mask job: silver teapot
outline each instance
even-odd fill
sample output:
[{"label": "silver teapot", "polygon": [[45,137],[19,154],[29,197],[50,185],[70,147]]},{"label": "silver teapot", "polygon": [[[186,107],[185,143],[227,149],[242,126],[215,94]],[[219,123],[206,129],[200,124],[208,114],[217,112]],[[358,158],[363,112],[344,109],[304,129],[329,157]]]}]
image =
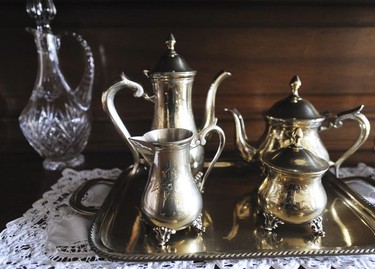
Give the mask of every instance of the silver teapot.
[{"label": "silver teapot", "polygon": [[[240,155],[244,160],[249,162],[260,159],[265,153],[274,151],[291,144],[291,134],[295,128],[300,128],[303,132],[303,137],[301,143],[305,148],[309,150],[314,154],[330,162],[330,165],[335,167],[335,171],[337,176],[340,165],[360,147],[365,142],[369,135],[370,131],[370,124],[365,115],[361,113],[364,106],[362,105],[355,108],[338,114],[334,119],[329,122],[328,127],[321,124],[328,119],[329,114],[320,114],[310,102],[300,97],[298,92],[301,82],[298,76],[294,76],[290,82],[292,92],[289,96],[275,103],[264,115],[266,126],[265,132],[258,141],[259,146],[255,147],[250,144],[247,137],[244,123],[241,113],[236,109],[224,109],[231,113],[235,121],[236,137],[236,148]],[[335,162],[331,161],[328,152],[319,136],[319,132],[334,128],[338,128],[343,125],[343,121],[348,119],[357,121],[360,128],[360,133],[354,144]]]},{"label": "silver teapot", "polygon": [[262,211],[265,218],[264,228],[271,231],[284,222],[295,224],[309,224],[309,225],[315,236],[324,236],[322,220],[321,216],[327,204],[327,196],[322,183],[322,177],[329,168],[329,163],[325,160],[314,155],[313,153],[302,146],[303,132],[301,128],[297,128],[292,135],[293,142],[288,146],[284,147],[272,152],[265,153],[262,157],[262,162],[266,167],[267,175],[258,190],[258,203]]},{"label": "silver teapot", "polygon": [[[165,245],[169,240],[171,235],[190,226],[195,228],[199,231],[204,231],[202,216],[203,201],[202,196],[203,188],[208,175],[222,152],[225,142],[225,138],[223,130],[214,124],[204,129],[198,137],[194,135],[192,131],[180,128],[169,128],[153,130],[148,132],[142,136],[136,137],[130,137],[129,140],[150,166],[149,176],[141,200],[141,209],[144,219],[152,226],[157,238],[159,245]],[[190,164],[190,149],[200,145],[204,146],[206,142],[205,137],[214,130],[220,138],[220,142],[216,153],[203,176],[193,176]]]},{"label": "silver teapot", "polygon": [[[126,78],[124,74],[121,75],[122,80],[111,86],[102,96],[102,101],[104,109],[109,115],[113,123],[130,149],[136,162],[139,160],[139,154],[132,144],[128,140],[130,135],[124,124],[121,120],[114,106],[114,98],[117,92],[124,88],[133,89],[135,97],[142,97],[146,100],[154,103],[154,114],[151,129],[174,128],[183,128],[192,131],[194,135],[198,135],[202,130],[216,122],[215,113],[215,97],[218,86],[224,79],[231,75],[229,72],[221,71],[214,80],[207,94],[205,112],[202,128],[197,129],[194,119],[192,108],[192,88],[196,72],[189,67],[184,59],[175,51],[174,47],[176,42],[174,37],[171,33],[166,41],[167,47],[167,51],[159,60],[152,71],[145,70],[144,73],[150,79],[153,89],[154,95],[150,96],[145,93],[141,85]],[[202,170],[204,161],[204,151],[202,145],[191,149],[190,156],[193,175]]]}]

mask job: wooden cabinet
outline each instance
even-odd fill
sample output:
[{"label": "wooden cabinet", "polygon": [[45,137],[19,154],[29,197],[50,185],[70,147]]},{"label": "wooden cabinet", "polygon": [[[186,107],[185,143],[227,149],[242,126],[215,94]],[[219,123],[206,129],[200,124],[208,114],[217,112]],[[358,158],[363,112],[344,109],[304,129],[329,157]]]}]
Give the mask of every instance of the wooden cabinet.
[{"label": "wooden cabinet", "polygon": [[[336,113],[364,103],[364,112],[372,123],[375,119],[375,5],[368,1],[318,1],[97,1],[80,1],[56,0],[57,16],[51,24],[56,34],[66,30],[79,32],[93,48],[96,69],[92,104],[93,124],[92,134],[85,152],[126,152],[127,149],[102,109],[100,102],[101,93],[123,72],[132,79],[141,83],[146,89],[151,90],[151,85],[143,73],[143,69],[151,69],[164,51],[164,40],[171,31],[177,37],[176,49],[197,72],[193,93],[193,104],[196,121],[200,123],[207,91],[215,74],[222,68],[229,71],[234,75],[222,83],[218,90],[216,101],[216,115],[227,136],[226,152],[233,152],[234,125],[231,116],[223,110],[227,107],[237,107],[244,116],[250,140],[255,141],[264,130],[262,113],[274,103],[289,94],[289,80],[294,75],[299,75],[302,81],[301,96],[311,101],[320,112],[329,111]],[[33,152],[20,131],[17,118],[29,98],[36,76],[37,60],[32,36],[25,31],[24,27],[34,27],[33,22],[26,14],[24,1],[4,1],[0,1],[0,153]],[[117,105],[131,132],[138,135],[148,130],[151,123],[153,109],[150,103],[133,98],[130,92],[119,94]],[[61,60],[64,72],[72,85],[77,84],[81,74],[82,64],[77,45],[67,39],[61,47]],[[321,134],[329,151],[341,152],[349,146],[358,132],[357,125],[349,123],[345,130],[336,130]],[[375,127],[361,151],[372,152]],[[360,154],[351,161],[361,160]]]}]

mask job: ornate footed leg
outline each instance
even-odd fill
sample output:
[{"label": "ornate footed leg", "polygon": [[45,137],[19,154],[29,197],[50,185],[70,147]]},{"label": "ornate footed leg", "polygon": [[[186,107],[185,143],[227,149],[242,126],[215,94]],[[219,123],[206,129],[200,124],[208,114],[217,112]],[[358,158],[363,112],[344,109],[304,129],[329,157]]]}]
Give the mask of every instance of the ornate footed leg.
[{"label": "ornate footed leg", "polygon": [[264,226],[265,230],[270,231],[271,231],[277,228],[279,224],[283,224],[285,223],[278,218],[272,214],[271,213],[263,212],[263,215],[265,218]]},{"label": "ornate footed leg", "polygon": [[319,236],[323,237],[325,236],[325,232],[323,230],[322,217],[320,216],[312,220],[308,223],[315,236]]},{"label": "ornate footed leg", "polygon": [[158,244],[161,246],[164,246],[170,239],[170,235],[176,233],[176,230],[164,227],[156,227],[152,229],[155,231],[156,235],[156,239],[158,240]]},{"label": "ornate footed leg", "polygon": [[205,232],[205,228],[203,224],[203,217],[201,213],[194,222],[193,220],[192,227],[193,227],[199,231],[197,232]]}]

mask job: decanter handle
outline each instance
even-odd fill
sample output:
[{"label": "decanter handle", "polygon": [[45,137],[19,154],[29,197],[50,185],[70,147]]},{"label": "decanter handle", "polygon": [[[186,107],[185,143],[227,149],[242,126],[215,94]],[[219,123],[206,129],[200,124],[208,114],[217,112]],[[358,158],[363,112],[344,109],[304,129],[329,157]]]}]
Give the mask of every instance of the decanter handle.
[{"label": "decanter handle", "polygon": [[357,151],[360,146],[362,146],[367,139],[370,133],[371,128],[370,123],[365,115],[361,113],[361,112],[364,107],[365,106],[361,105],[353,109],[339,113],[334,119],[330,122],[328,127],[321,128],[320,131],[327,130],[331,128],[339,128],[343,126],[343,121],[348,120],[355,120],[358,124],[360,128],[360,133],[358,137],[352,146],[335,162],[332,164],[335,168],[335,173],[338,178],[339,176],[339,169],[342,163],[356,151]]},{"label": "decanter handle", "polygon": [[84,53],[85,61],[84,71],[80,82],[73,92],[74,96],[77,98],[82,109],[89,110],[92,96],[92,91],[94,80],[94,72],[95,70],[93,54],[91,49],[86,40],[82,38],[82,36],[74,32],[64,32],[62,37],[66,36],[70,36],[80,44],[82,48]]},{"label": "decanter handle", "polygon": [[127,88],[133,89],[135,97],[139,97],[143,96],[144,91],[141,85],[126,78],[124,74],[121,75],[121,80],[109,87],[102,95],[102,105],[104,110],[109,116],[116,129],[123,139],[130,150],[134,160],[134,167],[137,168],[140,163],[140,156],[137,150],[129,140],[131,136],[128,130],[123,122],[120,117],[116,109],[114,104],[114,100],[115,96],[119,90]]}]

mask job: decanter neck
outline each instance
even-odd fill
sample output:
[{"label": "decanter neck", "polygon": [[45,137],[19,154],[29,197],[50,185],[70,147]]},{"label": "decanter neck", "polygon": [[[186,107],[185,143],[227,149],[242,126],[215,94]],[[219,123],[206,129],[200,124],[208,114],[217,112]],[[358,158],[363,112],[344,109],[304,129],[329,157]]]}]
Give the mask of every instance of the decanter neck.
[{"label": "decanter neck", "polygon": [[59,38],[52,34],[37,30],[32,29],[34,30],[33,32],[38,55],[38,59],[41,61],[40,64],[50,65],[58,68],[59,62],[57,53],[59,48]]}]

